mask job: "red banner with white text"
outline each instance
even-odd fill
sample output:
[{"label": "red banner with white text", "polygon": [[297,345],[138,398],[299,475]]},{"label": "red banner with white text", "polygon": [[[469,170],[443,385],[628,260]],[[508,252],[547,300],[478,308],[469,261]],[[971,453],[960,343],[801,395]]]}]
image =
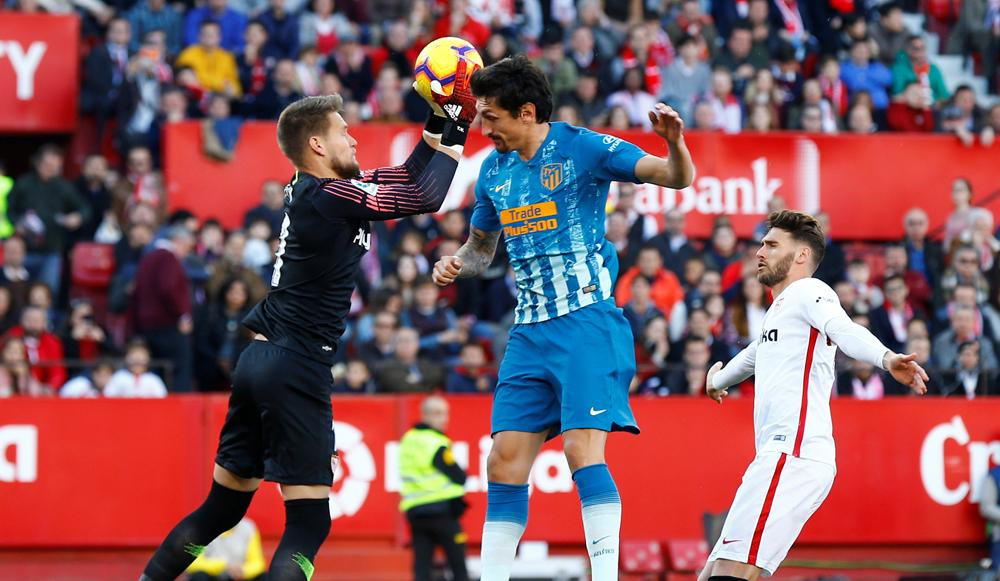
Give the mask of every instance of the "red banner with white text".
[{"label": "red banner with white text", "polygon": [[[691,187],[680,191],[647,185],[638,186],[636,206],[645,213],[656,215],[676,206],[686,213],[689,236],[707,237],[716,215],[729,215],[739,236],[747,238],[764,216],[769,198],[782,195],[790,207],[812,212],[822,208],[830,214],[832,235],[839,239],[889,239],[901,237],[903,214],[914,205],[924,208],[931,218],[931,231],[943,224],[950,210],[950,183],[959,175],[971,181],[978,203],[1000,212],[1000,200],[986,198],[1000,187],[1000,174],[997,169],[1000,146],[964,148],[954,137],[892,134],[827,136],[790,133],[726,135],[691,131],[686,138],[698,172]],[[233,162],[219,162],[201,154],[201,132],[196,122],[168,126],[165,138],[165,168],[171,207],[188,207],[204,218],[218,217],[227,228],[240,225],[244,211],[259,203],[260,186],[269,178],[287,182],[293,170],[276,145],[274,123],[250,122],[243,124]],[[369,124],[349,129],[358,142],[358,157],[363,169],[402,163],[420,135],[418,127]],[[469,205],[481,163],[493,149],[489,141],[476,132],[470,138],[443,209]],[[620,136],[656,155],[666,154],[665,142],[651,133],[618,132]]]},{"label": "red banner with white text", "polygon": [[23,14],[6,10],[0,13],[0,132],[11,133],[40,132],[69,132],[75,129],[77,121],[77,97],[79,86],[79,19],[69,15]]},{"label": "red banner with white text", "polygon": [[[159,400],[80,400],[8,399],[0,407],[0,547],[113,546],[155,545],[176,521],[200,503],[209,486],[211,467],[227,400],[220,396],[182,396]],[[838,473],[832,493],[801,534],[803,545],[975,545],[983,540],[983,523],[976,506],[987,470],[1000,462],[1000,400],[905,399],[871,402],[836,399],[833,404],[838,452]],[[704,399],[639,399],[632,401],[643,434],[611,436],[607,456],[624,503],[623,538],[701,538],[703,513],[725,511],[752,456],[752,400],[735,398],[718,407]],[[330,497],[333,537],[401,539],[405,528],[398,512],[396,445],[403,432],[417,420],[419,397],[335,398],[336,436],[342,459]],[[557,440],[543,448],[530,479],[532,498],[526,538],[573,544],[582,538],[578,497]],[[451,397],[451,434],[457,459],[468,467],[467,497],[471,506],[464,523],[473,542],[478,541],[485,510],[485,465],[490,446],[488,396]],[[285,515],[275,484],[264,484],[249,512],[266,536],[279,536]]]}]

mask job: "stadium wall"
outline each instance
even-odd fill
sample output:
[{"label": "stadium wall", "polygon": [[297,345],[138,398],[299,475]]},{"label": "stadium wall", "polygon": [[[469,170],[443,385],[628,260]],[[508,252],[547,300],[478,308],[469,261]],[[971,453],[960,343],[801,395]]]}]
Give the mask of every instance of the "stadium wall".
[{"label": "stadium wall", "polygon": [[[644,212],[661,217],[664,210],[676,206],[687,212],[688,235],[707,238],[715,215],[728,214],[739,236],[747,238],[764,216],[768,200],[775,195],[784,196],[790,207],[808,211],[825,210],[830,213],[833,237],[848,240],[887,240],[901,237],[903,213],[917,205],[926,210],[931,219],[931,232],[943,225],[951,209],[950,188],[954,177],[968,177],[974,187],[974,203],[1000,213],[995,148],[965,148],[952,136],[887,134],[826,136],[787,132],[766,135],[689,132],[687,139],[698,171],[692,187],[679,191],[644,185],[637,190],[637,205]],[[165,135],[165,171],[171,207],[192,209],[202,217],[218,217],[227,228],[240,225],[244,211],[258,203],[261,184],[268,178],[288,182],[293,170],[277,147],[273,122],[244,122],[233,161],[221,162],[205,157],[201,151],[201,127],[196,121],[168,126]],[[363,169],[402,163],[421,134],[418,126],[370,124],[351,128],[352,135],[359,141],[358,156]],[[467,206],[474,198],[473,189],[480,165],[493,148],[481,134],[473,133],[443,209]],[[653,134],[621,131],[620,136],[655,154],[666,154],[664,142]]]},{"label": "stadium wall", "polygon": [[[115,547],[155,545],[176,520],[199,504],[208,487],[217,438],[226,410],[226,397],[192,395],[156,400],[94,400],[8,399],[0,411],[0,547]],[[899,399],[877,401],[833,400],[840,468],[832,494],[803,531],[802,545],[908,545],[912,546],[975,545],[982,542],[985,530],[977,509],[979,486],[989,467],[1000,463],[1000,400]],[[735,398],[718,407],[703,399],[633,399],[633,404],[643,435],[611,437],[607,454],[624,502],[623,537],[660,539],[701,538],[703,512],[719,513],[728,508],[743,471],[753,456],[752,400]],[[404,540],[405,529],[397,511],[396,441],[418,417],[419,396],[334,398],[338,448],[343,456],[330,499],[334,537]],[[532,475],[531,514],[525,538],[572,544],[582,538],[578,499],[557,440],[546,445]],[[489,446],[489,396],[449,397],[456,457],[469,468],[468,497],[471,507],[464,522],[472,542],[478,542],[485,509],[485,464]],[[276,486],[265,483],[249,512],[266,537],[280,534],[284,514]]]}]

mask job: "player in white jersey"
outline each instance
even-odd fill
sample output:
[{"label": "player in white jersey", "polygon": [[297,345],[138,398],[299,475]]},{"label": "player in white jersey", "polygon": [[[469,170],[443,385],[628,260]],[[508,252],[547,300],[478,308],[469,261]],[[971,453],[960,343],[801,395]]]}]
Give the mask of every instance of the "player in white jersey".
[{"label": "player in white jersey", "polygon": [[699,579],[716,581],[749,580],[775,572],[807,521],[828,495],[836,472],[834,440],[829,402],[835,378],[834,357],[838,347],[852,358],[866,361],[887,371],[898,381],[920,394],[926,393],[927,373],[915,362],[916,354],[902,355],[889,350],[865,328],[851,321],[830,286],[811,276],[823,258],[826,237],[815,219],[804,213],[786,210],[769,214],[768,230],[757,253],[759,282],[771,288],[775,299],[765,315],[761,335],[723,367],[719,361],[709,369],[706,383],[709,396],[721,403],[727,388],[755,375],[754,416],[756,457],[747,468],[717,542]]}]

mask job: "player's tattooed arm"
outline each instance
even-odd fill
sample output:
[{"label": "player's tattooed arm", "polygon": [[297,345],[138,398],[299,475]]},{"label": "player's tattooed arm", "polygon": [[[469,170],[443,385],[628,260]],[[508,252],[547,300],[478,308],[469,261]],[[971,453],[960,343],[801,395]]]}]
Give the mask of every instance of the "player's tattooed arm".
[{"label": "player's tattooed arm", "polygon": [[432,278],[434,283],[440,286],[446,286],[454,282],[458,278],[469,278],[481,275],[492,262],[500,235],[500,231],[488,231],[472,226],[470,232],[470,236],[464,245],[457,251],[455,256],[442,256],[433,267]]},{"label": "player's tattooed arm", "polygon": [[493,260],[501,231],[487,231],[471,226],[469,237],[465,244],[459,249],[456,255],[462,262],[461,269],[458,275],[459,278],[475,277],[480,275],[486,270]]}]

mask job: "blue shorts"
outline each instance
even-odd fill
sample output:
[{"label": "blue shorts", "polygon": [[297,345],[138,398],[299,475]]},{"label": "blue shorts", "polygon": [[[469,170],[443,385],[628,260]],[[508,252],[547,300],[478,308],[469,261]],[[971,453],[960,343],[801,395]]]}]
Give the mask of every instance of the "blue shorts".
[{"label": "blue shorts", "polygon": [[492,433],[504,431],[541,432],[549,429],[549,438],[570,429],[589,428],[607,431],[625,431],[637,434],[639,430],[629,405],[629,385],[636,372],[633,339],[630,326],[619,308],[609,299],[543,322],[515,325],[512,329],[501,366],[492,409]]}]

